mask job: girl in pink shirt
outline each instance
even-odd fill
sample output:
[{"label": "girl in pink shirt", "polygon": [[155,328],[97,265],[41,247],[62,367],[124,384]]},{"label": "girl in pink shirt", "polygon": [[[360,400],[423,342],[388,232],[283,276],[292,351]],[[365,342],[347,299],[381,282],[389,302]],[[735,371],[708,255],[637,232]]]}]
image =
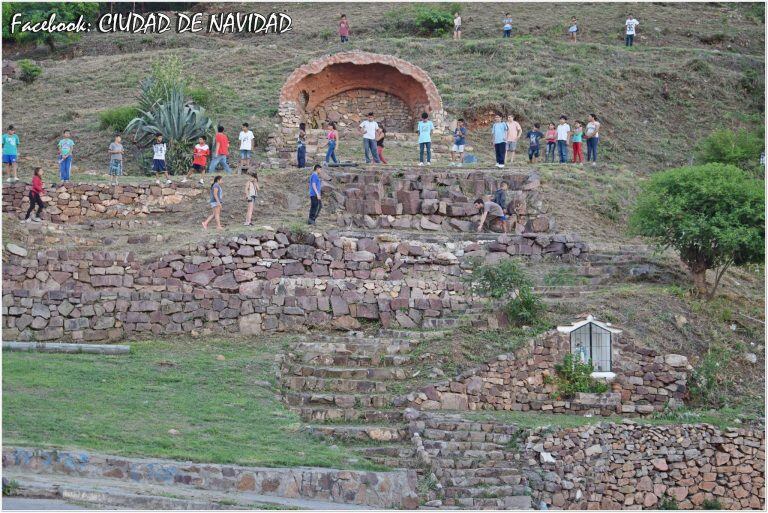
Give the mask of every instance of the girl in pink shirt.
[{"label": "girl in pink shirt", "polygon": [[547,143],[546,148],[545,163],[550,161],[550,156],[553,164],[555,160],[556,133],[555,123],[549,123],[547,131],[545,135],[546,143]]},{"label": "girl in pink shirt", "polygon": [[342,43],[349,41],[349,25],[347,20],[346,15],[342,14],[341,19],[339,25],[339,35]]}]

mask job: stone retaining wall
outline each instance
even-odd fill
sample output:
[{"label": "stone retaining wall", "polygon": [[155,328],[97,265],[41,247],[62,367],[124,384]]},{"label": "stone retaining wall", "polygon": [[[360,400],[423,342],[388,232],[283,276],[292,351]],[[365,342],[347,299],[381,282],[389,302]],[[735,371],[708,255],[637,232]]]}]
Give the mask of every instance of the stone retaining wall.
[{"label": "stone retaining wall", "polygon": [[[195,197],[202,193],[202,189],[186,186],[176,183],[166,186],[148,185],[123,185],[115,186],[103,184],[64,184],[54,189],[49,188],[43,199],[46,203],[42,218],[57,223],[77,222],[87,218],[122,218],[143,217],[151,213],[168,211],[187,198]],[[21,182],[10,184],[3,184],[3,197],[2,202],[3,212],[13,213],[20,217],[24,215],[29,205],[29,185]]]},{"label": "stone retaining wall", "polygon": [[557,400],[552,397],[557,388],[545,379],[554,375],[554,368],[570,350],[569,336],[553,331],[536,338],[514,353],[500,355],[496,360],[461,374],[452,380],[425,387],[402,398],[397,402],[428,410],[442,409],[453,410],[504,410],[523,411],[536,410],[557,413],[586,413],[598,415],[645,415],[682,405],[687,392],[687,380],[690,367],[686,358],[679,355],[661,355],[656,351],[637,346],[625,334],[613,340],[612,355],[614,378],[611,384],[611,392],[603,394],[579,394],[571,400]]},{"label": "stone retaining wall", "polygon": [[[509,202],[506,207],[514,234],[553,232],[556,228],[553,220],[548,217],[539,193],[540,179],[537,174],[510,173],[506,174],[492,174],[479,171],[445,171],[441,172],[389,171],[377,170],[359,173],[330,172],[331,181],[324,192],[334,198],[334,205],[344,212],[340,215],[340,222],[347,226],[454,231],[468,232],[476,230],[480,212],[473,204],[476,199],[482,197],[489,199],[505,180],[509,185],[508,198]],[[498,223],[491,229],[500,230]]]},{"label": "stone retaining wall", "polygon": [[367,89],[357,89],[343,92],[325,100],[312,112],[312,120],[308,125],[322,129],[328,121],[336,122],[339,131],[355,135],[355,140],[359,139],[358,134],[358,125],[365,119],[368,112],[375,112],[378,123],[389,132],[413,132],[415,128],[415,114],[407,104],[397,96],[380,91]]},{"label": "stone retaining wall", "polygon": [[710,425],[700,424],[652,426],[625,421],[621,424],[601,424],[552,432],[550,428],[540,428],[527,438],[525,448],[530,464],[542,471],[528,476],[536,503],[542,500],[557,508],[580,509],[660,509],[662,501],[675,502],[680,509],[703,509],[705,501],[710,501],[710,509],[719,509],[713,501],[717,501],[723,509],[765,509],[765,440],[763,431],[729,428],[722,431]]},{"label": "stone retaining wall", "polygon": [[84,451],[72,451],[3,447],[3,469],[20,467],[25,470],[43,474],[64,474],[85,477],[129,480],[136,482],[189,485],[203,490],[249,492],[271,496],[331,501],[337,503],[362,505],[380,509],[391,508],[412,509],[418,507],[415,471],[368,472],[304,467],[288,468],[265,468],[230,465],[206,464],[178,461],[130,458],[97,454]]}]

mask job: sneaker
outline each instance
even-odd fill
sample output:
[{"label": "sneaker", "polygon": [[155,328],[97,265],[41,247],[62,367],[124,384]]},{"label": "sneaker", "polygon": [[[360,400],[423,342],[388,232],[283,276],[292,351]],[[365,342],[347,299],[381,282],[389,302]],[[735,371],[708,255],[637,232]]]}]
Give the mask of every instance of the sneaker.
[{"label": "sneaker", "polygon": [[251,226],[252,224],[253,223],[245,222],[242,224],[245,226]]},{"label": "sneaker", "polygon": [[42,221],[39,217],[35,216],[33,216],[32,219],[33,222],[38,223]]},{"label": "sneaker", "polygon": [[200,179],[199,182],[200,185],[204,185],[204,180],[202,179]]},{"label": "sneaker", "polygon": [[166,184],[170,185],[172,182],[170,179],[167,179],[166,182]]},{"label": "sneaker", "polygon": [[155,181],[156,185],[161,185],[160,181],[159,179]]},{"label": "sneaker", "polygon": [[185,183],[187,182],[187,178],[185,176],[181,181],[181,183]]},{"label": "sneaker", "polygon": [[431,166],[431,161],[428,161],[427,164],[429,166]]},{"label": "sneaker", "polygon": [[424,166],[424,163],[423,162],[419,162],[418,166],[420,166],[420,167]]},{"label": "sneaker", "polygon": [[30,222],[30,219],[28,218],[26,218],[20,221],[21,224],[26,224]]}]

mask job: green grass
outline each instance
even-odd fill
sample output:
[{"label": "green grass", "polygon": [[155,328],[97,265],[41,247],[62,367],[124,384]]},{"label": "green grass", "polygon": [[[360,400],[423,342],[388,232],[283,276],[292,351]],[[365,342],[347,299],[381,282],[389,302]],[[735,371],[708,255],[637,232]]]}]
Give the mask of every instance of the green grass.
[{"label": "green grass", "polygon": [[[333,448],[303,431],[299,418],[278,401],[272,384],[274,356],[278,351],[280,339],[276,337],[245,342],[237,339],[179,340],[172,342],[151,340],[132,344],[132,354],[125,356],[69,355],[31,353],[3,354],[3,443],[9,445],[53,446],[84,449],[129,456],[159,457],[204,462],[267,466],[309,466],[366,469],[380,468],[339,448]],[[174,428],[181,433],[173,436],[167,432]]]}]

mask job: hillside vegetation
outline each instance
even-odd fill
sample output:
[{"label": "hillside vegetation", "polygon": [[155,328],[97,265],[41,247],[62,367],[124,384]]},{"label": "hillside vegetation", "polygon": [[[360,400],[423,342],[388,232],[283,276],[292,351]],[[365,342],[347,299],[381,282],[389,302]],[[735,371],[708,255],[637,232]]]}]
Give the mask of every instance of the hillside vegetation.
[{"label": "hillside vegetation", "polygon": [[[696,141],[717,128],[753,127],[762,123],[764,87],[764,24],[758,4],[636,4],[629,7],[641,23],[634,49],[623,47],[622,30],[628,4],[462,4],[464,39],[412,37],[398,21],[409,14],[402,4],[349,4],[311,4],[203,5],[208,11],[285,11],[293,17],[294,29],[284,35],[126,34],[87,34],[76,44],[53,53],[8,48],[5,53],[14,59],[29,55],[42,63],[43,73],[32,85],[14,81],[4,87],[3,120],[16,125],[22,138],[22,154],[54,164],[55,144],[64,128],[70,128],[77,143],[75,169],[104,168],[111,129],[101,128],[100,115],[107,109],[135,105],[138,81],[149,72],[151,61],[179,54],[193,86],[210,92],[210,112],[234,134],[242,121],[274,127],[279,89],[292,69],[328,53],[356,49],[395,55],[425,68],[437,86],[450,115],[470,119],[470,142],[488,151],[485,125],[493,108],[516,113],[524,126],[556,119],[562,112],[578,120],[595,111],[603,123],[600,153],[605,162],[627,165],[637,171],[650,171],[689,162]],[[350,18],[352,41],[342,47],[336,38],[336,22],[341,11]],[[512,40],[502,40],[498,23],[508,9],[515,21]],[[564,33],[571,16],[578,17],[582,33],[577,43],[568,42]]]}]

